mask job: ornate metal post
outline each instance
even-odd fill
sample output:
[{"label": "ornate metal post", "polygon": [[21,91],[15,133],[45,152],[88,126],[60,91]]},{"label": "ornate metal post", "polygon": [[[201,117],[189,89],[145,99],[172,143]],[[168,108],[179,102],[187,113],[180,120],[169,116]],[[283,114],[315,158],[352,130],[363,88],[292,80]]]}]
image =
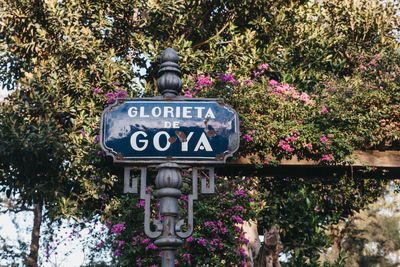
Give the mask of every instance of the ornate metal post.
[{"label": "ornate metal post", "polygon": [[[214,193],[214,164],[223,163],[239,148],[239,136],[238,117],[236,112],[224,103],[222,99],[189,99],[178,95],[182,89],[181,74],[178,63],[178,54],[172,49],[168,47],[161,56],[161,63],[157,85],[162,97],[125,99],[119,99],[113,104],[106,108],[102,115],[100,143],[106,154],[113,157],[114,162],[125,164],[124,169],[124,193],[138,193],[138,177],[131,177],[131,170],[140,170],[140,198],[145,200],[145,211],[144,226],[145,234],[151,238],[156,238],[155,245],[159,247],[162,253],[162,267],[171,267],[175,265],[175,254],[178,247],[184,242],[180,239],[188,238],[193,233],[193,201],[198,199],[198,179],[201,178],[201,193]],[[188,218],[178,220],[179,207],[178,202],[181,195],[182,180],[181,168],[192,168],[192,193],[188,197]],[[147,169],[156,167],[158,171],[155,182],[157,191],[156,196],[159,200],[159,207],[162,220],[151,219],[151,194],[146,191],[147,179]],[[152,230],[151,221],[156,227]],[[204,174],[199,178],[200,171]]]},{"label": "ornate metal post", "polygon": [[[181,195],[180,189],[182,185],[182,179],[179,166],[175,163],[164,163],[159,166],[158,174],[155,183],[158,190],[156,195],[160,202],[160,213],[163,218],[162,226],[162,235],[155,241],[155,245],[159,247],[162,252],[162,267],[170,267],[175,265],[175,254],[177,247],[182,244],[182,240],[178,239],[175,232],[175,228],[179,210],[178,201]],[[169,48],[164,51],[161,57],[161,66],[159,72],[158,72],[160,76],[157,82],[158,91],[166,98],[176,97],[182,88],[182,83],[180,79],[180,73],[178,62],[178,55],[173,49]]]},{"label": "ornate metal post", "polygon": [[181,195],[180,189],[182,185],[182,178],[180,172],[180,167],[175,163],[165,163],[160,165],[158,174],[155,183],[158,190],[156,195],[160,202],[160,213],[163,218],[162,225],[162,235],[155,241],[155,245],[159,247],[162,252],[162,266],[166,267],[175,266],[175,254],[177,247],[181,245],[183,241],[176,237],[175,228],[179,209],[178,204],[178,199]]}]

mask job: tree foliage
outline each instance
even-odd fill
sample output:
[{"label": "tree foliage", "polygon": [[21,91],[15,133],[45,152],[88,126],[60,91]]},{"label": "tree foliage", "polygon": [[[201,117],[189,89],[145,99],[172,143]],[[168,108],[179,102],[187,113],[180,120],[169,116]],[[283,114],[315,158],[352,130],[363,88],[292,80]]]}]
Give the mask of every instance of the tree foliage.
[{"label": "tree foliage", "polygon": [[398,259],[391,256],[396,255],[400,244],[398,206],[397,204],[398,194],[394,192],[392,182],[391,186],[387,186],[385,194],[379,198],[376,202],[368,206],[368,208],[356,213],[350,217],[348,221],[339,223],[330,234],[335,234],[336,241],[331,252],[326,255],[331,260],[337,257],[336,253],[339,249],[346,253],[347,261],[345,266],[375,266],[378,264],[382,266],[394,266],[398,265]]},{"label": "tree foliage", "polygon": [[[102,110],[117,97],[152,96],[156,94],[155,79],[160,54],[166,47],[172,47],[179,53],[185,96],[222,97],[240,113],[242,139],[239,156],[258,156],[258,165],[278,165],[283,158],[297,157],[316,160],[324,164],[342,164],[351,162],[354,149],[398,148],[399,130],[399,82],[398,3],[378,0],[290,1],[228,1],[212,0],[190,1],[138,1],[116,0],[108,1],[0,0],[1,80],[4,85],[17,90],[0,105],[0,165],[2,189],[9,195],[19,195],[23,203],[45,203],[52,217],[67,216],[82,217],[100,213],[104,222],[110,221],[110,232],[116,224],[141,225],[141,221],[125,217],[124,207],[138,204],[136,197],[121,196],[120,170],[112,166],[110,159],[104,157],[98,145],[99,120]],[[246,187],[258,187],[254,198],[264,204],[258,209],[243,204],[242,217],[247,218],[258,215],[260,228],[279,224],[286,251],[291,251],[293,264],[314,263],[318,251],[331,243],[322,229],[366,205],[378,195],[382,183],[371,180],[358,180],[349,175],[336,181],[303,179],[294,176],[285,181],[255,176]],[[205,199],[195,207],[200,225],[194,235],[210,243],[213,239],[204,223],[210,221],[218,224],[217,214],[224,211],[212,201],[232,205],[222,195],[213,199]],[[241,231],[236,231],[226,242],[226,253],[197,257],[199,264],[236,258]],[[187,244],[194,256],[213,249],[200,243]],[[147,246],[136,248],[126,246],[126,255],[140,255]],[[127,243],[133,237],[127,232],[116,239]],[[120,263],[125,265],[125,254],[120,252]],[[239,182],[231,193],[241,190]],[[208,208],[215,215],[203,213]]]}]

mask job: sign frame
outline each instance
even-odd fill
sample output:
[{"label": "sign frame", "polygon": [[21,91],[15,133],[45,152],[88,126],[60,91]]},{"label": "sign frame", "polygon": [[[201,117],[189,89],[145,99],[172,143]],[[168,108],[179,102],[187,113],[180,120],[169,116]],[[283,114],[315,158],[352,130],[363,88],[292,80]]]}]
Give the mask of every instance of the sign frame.
[{"label": "sign frame", "polygon": [[[111,104],[105,108],[101,116],[100,129],[100,146],[107,156],[112,156],[114,163],[119,163],[131,165],[141,165],[158,164],[172,162],[180,164],[198,165],[221,164],[226,163],[227,158],[232,157],[234,153],[238,150],[240,142],[239,119],[237,112],[230,106],[226,104],[222,98],[189,98],[181,96],[174,97],[156,97],[122,98],[118,98]],[[228,149],[221,154],[212,159],[195,159],[175,158],[168,156],[164,158],[160,158],[156,159],[152,158],[142,160],[138,159],[134,159],[124,158],[121,154],[116,152],[109,148],[104,144],[105,118],[107,114],[117,107],[124,104],[127,101],[139,101],[144,102],[149,101],[158,101],[164,103],[169,101],[172,102],[214,102],[221,106],[226,108],[234,114],[234,119],[235,123],[234,130],[234,135],[229,140]]]}]

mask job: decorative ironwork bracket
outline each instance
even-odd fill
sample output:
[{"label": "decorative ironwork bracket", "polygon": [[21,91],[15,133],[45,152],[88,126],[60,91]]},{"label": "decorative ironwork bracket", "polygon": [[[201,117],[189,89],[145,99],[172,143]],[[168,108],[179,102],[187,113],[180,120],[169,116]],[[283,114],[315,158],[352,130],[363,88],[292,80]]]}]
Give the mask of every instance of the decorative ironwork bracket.
[{"label": "decorative ironwork bracket", "polygon": [[[124,167],[124,193],[130,193],[134,194],[138,193],[138,177],[131,177],[131,171],[140,170],[140,199],[145,200],[145,223],[144,221],[146,235],[152,238],[156,238],[160,236],[162,232],[162,222],[158,220],[152,220],[156,227],[156,231],[150,231],[150,225],[151,220],[150,216],[151,212],[150,206],[151,202],[151,194],[146,192],[147,184],[147,167]],[[198,199],[198,189],[199,171],[208,171],[208,176],[201,177],[201,194],[211,194],[215,192],[214,172],[214,168],[204,167],[192,167],[192,193],[188,195],[188,208],[187,229],[184,233],[181,228],[185,223],[185,219],[180,219],[176,224],[175,229],[177,236],[184,239],[188,238],[193,233],[193,215],[194,211],[193,206],[193,201]]]}]

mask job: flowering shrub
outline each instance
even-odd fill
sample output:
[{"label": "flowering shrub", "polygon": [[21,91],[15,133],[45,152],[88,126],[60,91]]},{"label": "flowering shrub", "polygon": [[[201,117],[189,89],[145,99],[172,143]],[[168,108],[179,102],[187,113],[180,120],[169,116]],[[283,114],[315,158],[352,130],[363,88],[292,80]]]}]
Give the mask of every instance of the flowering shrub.
[{"label": "flowering shrub", "polygon": [[[374,56],[369,65],[369,69],[360,68],[359,72],[349,81],[337,80],[335,82],[321,83],[313,94],[301,91],[285,83],[268,78],[263,72],[269,68],[268,64],[260,65],[251,79],[245,76],[236,80],[234,74],[221,74],[209,75],[206,86],[199,85],[199,79],[187,78],[190,82],[185,92],[187,96],[212,97],[221,97],[236,109],[240,116],[241,142],[240,156],[252,156],[256,154],[259,158],[258,162],[277,165],[282,158],[291,158],[295,155],[299,158],[305,158],[318,161],[322,164],[342,163],[351,162],[351,153],[357,149],[371,149],[387,144],[389,140],[391,145],[398,144],[400,131],[399,114],[400,92],[396,90],[384,91],[384,85],[388,88],[395,88],[396,77],[393,67],[377,63],[379,56]],[[374,80],[377,75],[379,79]]]},{"label": "flowering shrub", "polygon": [[[364,68],[359,68],[359,73],[346,83],[336,80],[321,83],[314,93],[304,92],[288,84],[268,77],[266,73],[272,66],[263,63],[252,75],[240,77],[235,74],[204,74],[194,77],[184,77],[189,81],[184,92],[186,97],[221,97],[238,111],[240,118],[241,148],[237,156],[250,156],[257,165],[278,165],[281,159],[294,157],[312,159],[324,164],[348,163],[353,150],[377,147],[387,139],[398,140],[398,119],[399,92],[376,93],[381,89],[373,87],[364,88],[370,77]],[[331,241],[324,233],[323,228],[339,221],[361,207],[380,192],[381,184],[375,181],[356,180],[343,176],[339,183],[324,179],[314,179],[306,180],[294,177],[284,179],[256,178],[229,178],[217,177],[218,194],[212,198],[202,196],[195,203],[195,229],[192,237],[188,238],[183,247],[179,249],[177,261],[182,266],[209,264],[217,266],[223,262],[231,264],[245,263],[247,259],[243,247],[247,242],[240,226],[246,220],[258,218],[260,228],[267,229],[273,225],[279,225],[285,249],[295,255],[293,261],[299,263],[309,258],[315,260],[318,249],[329,245]],[[160,262],[159,252],[153,242],[144,235],[142,222],[144,203],[135,196],[113,197],[111,185],[99,181],[90,188],[94,188],[101,204],[111,208],[108,212],[110,234],[107,243],[112,245],[114,261],[126,266],[134,259],[137,266],[151,266]],[[93,151],[89,163],[104,162],[104,156],[97,146],[98,134],[88,128],[81,128],[81,136],[92,141]],[[117,95],[124,97],[128,94],[115,83],[110,91],[96,89],[93,93],[100,101],[111,103]],[[383,104],[393,108],[381,109],[377,114],[357,112],[359,106],[364,105],[370,110],[378,110],[378,106]],[[186,202],[189,188],[185,188],[180,202],[182,218],[186,218]],[[158,218],[157,205],[153,203],[154,218]],[[395,82],[395,77],[391,75],[387,82]],[[98,243],[98,249],[105,245],[103,241]],[[371,103],[371,93],[375,98]],[[385,137],[379,139],[379,133]],[[253,191],[257,184],[258,191]]]},{"label": "flowering shrub", "polygon": [[[228,179],[224,177],[216,176],[216,193],[211,197],[204,195],[199,195],[199,200],[194,202],[195,229],[192,236],[185,241],[183,247],[178,248],[177,259],[178,266],[193,266],[207,264],[214,266],[232,266],[241,262],[245,267],[247,258],[244,246],[249,242],[244,236],[242,225],[244,221],[255,217],[261,207],[254,189],[254,181],[249,178]],[[143,232],[144,207],[139,204],[140,200],[135,195],[125,195],[120,198],[120,203],[107,223],[110,235],[108,237],[107,242],[112,245],[114,260],[125,267],[133,261],[138,266],[158,266],[160,262],[160,252],[154,244],[154,240],[149,239]],[[191,187],[184,187],[180,203],[180,214],[181,218],[187,218],[187,195],[191,193]],[[159,218],[158,205],[152,196],[153,218]],[[184,177],[184,183],[191,183],[190,173],[188,171]],[[99,248],[106,244],[98,243]],[[154,190],[148,189],[153,194]]]}]

